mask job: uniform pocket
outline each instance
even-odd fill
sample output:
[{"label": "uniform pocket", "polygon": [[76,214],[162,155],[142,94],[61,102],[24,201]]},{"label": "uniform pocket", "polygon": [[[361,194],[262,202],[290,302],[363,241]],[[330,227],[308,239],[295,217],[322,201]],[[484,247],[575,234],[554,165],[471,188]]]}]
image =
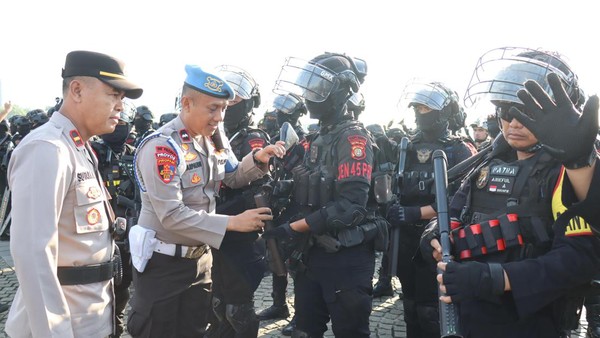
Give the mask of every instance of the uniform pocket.
[{"label": "uniform pocket", "polygon": [[74,213],[77,233],[86,233],[109,230],[109,222],[107,212],[108,212],[105,208],[105,195],[102,187],[99,186],[97,181],[92,179],[80,182],[76,188],[76,199],[77,203],[74,209]]}]

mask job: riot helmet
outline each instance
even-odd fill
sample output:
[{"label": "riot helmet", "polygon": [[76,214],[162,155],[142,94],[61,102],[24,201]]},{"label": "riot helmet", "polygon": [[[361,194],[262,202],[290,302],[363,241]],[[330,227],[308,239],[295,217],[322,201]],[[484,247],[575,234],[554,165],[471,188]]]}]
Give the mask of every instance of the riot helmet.
[{"label": "riot helmet", "polygon": [[561,80],[564,87],[574,105],[578,107],[586,100],[583,91],[579,88],[577,75],[573,72],[563,56],[556,52],[517,47],[503,47],[488,51],[480,57],[473,73],[464,98],[465,106],[473,106],[481,100],[490,101],[497,107],[503,103],[515,105],[522,108],[523,104],[517,95],[517,91],[524,88],[524,83],[528,80],[534,80],[548,93],[553,93],[546,78],[548,74],[552,72],[557,74]]},{"label": "riot helmet", "polygon": [[160,116],[159,125],[159,127],[162,126],[167,123],[174,119],[178,116],[178,113],[165,113]]},{"label": "riot helmet", "polygon": [[385,130],[381,124],[370,124],[365,127],[374,137],[385,136],[386,136]]},{"label": "riot helmet", "polygon": [[31,131],[32,125],[31,121],[26,116],[18,115],[14,120],[13,124],[14,124],[19,135],[24,136],[25,136]]},{"label": "riot helmet", "polygon": [[55,100],[55,105],[52,107],[48,109],[47,114],[48,118],[50,118],[54,112],[58,111],[62,105],[63,101],[63,99],[59,97],[56,97]]},{"label": "riot helmet", "polygon": [[416,127],[427,136],[434,138],[443,137],[450,129],[454,132],[465,126],[466,113],[459,103],[458,94],[442,83],[440,82],[430,82],[420,79],[412,79],[407,84],[404,89],[398,102],[398,107],[405,122],[410,121],[409,116],[414,113]]},{"label": "riot helmet", "polygon": [[[500,130],[502,126],[501,119],[512,122],[512,117],[508,112],[511,107],[516,107],[527,114],[524,105],[517,95],[518,90],[524,89],[524,83],[529,80],[535,80],[548,94],[553,94],[546,77],[550,73],[555,73],[560,79],[564,88],[575,107],[580,108],[585,100],[585,96],[578,84],[578,78],[567,63],[565,57],[556,52],[518,47],[503,47],[488,51],[479,58],[465,95],[465,105],[476,105],[481,101],[488,101],[494,105],[496,117]],[[533,152],[540,148],[539,142],[522,151]]]},{"label": "riot helmet", "polygon": [[299,118],[307,113],[306,105],[304,103],[301,97],[297,95],[292,93],[286,94],[281,94],[276,97],[273,102],[273,107],[277,113],[277,120],[279,127],[285,122],[289,122],[293,126],[297,126]]},{"label": "riot helmet", "polygon": [[151,129],[154,116],[151,110],[145,105],[142,105],[138,107],[137,106],[135,115],[133,121],[135,128],[136,132],[140,135],[144,134],[147,131]]},{"label": "riot helmet", "polygon": [[[132,101],[128,99],[123,99],[123,110],[120,112],[119,121],[113,132],[101,135],[100,136],[103,141],[114,151],[118,153],[122,152],[124,148],[124,145],[132,129],[132,123],[138,111]],[[142,117],[140,118],[143,120],[146,118]],[[144,112],[141,114],[148,114]],[[145,107],[144,105],[139,107]]]},{"label": "riot helmet", "polygon": [[362,93],[354,93],[349,99],[347,103],[347,108],[349,112],[353,114],[354,119],[358,119],[358,118],[363,111],[364,111],[366,106],[364,97]]},{"label": "riot helmet", "polygon": [[253,112],[253,108],[257,108],[261,102],[261,98],[257,83],[251,75],[243,69],[232,65],[221,65],[216,68],[216,73],[228,83],[232,87],[236,94],[236,98],[230,102],[226,110],[223,123],[228,136],[232,135],[239,130],[247,127],[253,123],[252,118]]},{"label": "riot helmet", "polygon": [[31,123],[31,129],[33,130],[49,121],[49,118],[44,110],[40,109],[36,109],[27,113],[27,116]]},{"label": "riot helmet", "polygon": [[364,60],[342,54],[326,52],[314,58],[308,62],[294,57],[287,58],[276,81],[274,93],[293,93],[303,98],[311,118],[320,120],[324,125],[329,125],[341,120],[347,113],[347,101],[353,94],[357,93],[367,74],[367,66]]},{"label": "riot helmet", "polygon": [[10,133],[13,135],[17,133],[17,128],[15,124],[15,120],[21,115],[13,115],[8,118],[9,128]]},{"label": "riot helmet", "polygon": [[3,119],[1,120],[0,121],[0,135],[4,136],[5,134],[9,132],[10,128],[10,125],[7,119]]},{"label": "riot helmet", "polygon": [[277,111],[273,110],[274,111],[266,111],[262,120],[262,128],[270,137],[274,137],[278,133],[280,125],[279,126],[278,119],[278,115]]}]

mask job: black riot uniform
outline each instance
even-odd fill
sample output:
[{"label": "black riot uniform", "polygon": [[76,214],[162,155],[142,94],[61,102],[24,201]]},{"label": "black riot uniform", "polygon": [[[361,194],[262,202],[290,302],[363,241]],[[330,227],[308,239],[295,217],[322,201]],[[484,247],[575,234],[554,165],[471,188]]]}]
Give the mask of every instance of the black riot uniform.
[{"label": "black riot uniform", "polygon": [[[297,250],[290,256],[290,268],[295,271],[295,294],[296,328],[291,337],[322,337],[327,328],[327,322],[331,319],[333,332],[337,337],[370,337],[369,318],[372,307],[371,283],[375,262],[374,239],[377,228],[367,221],[366,208],[373,167],[373,150],[369,134],[360,122],[352,120],[352,115],[347,112],[347,101],[352,94],[357,92],[366,74],[366,63],[362,60],[340,54],[324,53],[308,62],[293,58],[287,60],[277,81],[276,90],[291,92],[290,82],[294,86],[293,92],[303,97],[311,118],[319,119],[321,130],[309,137],[309,149],[304,158],[303,164],[293,169],[294,190],[292,204],[301,211],[292,223],[308,227],[307,232],[300,233],[294,230],[289,223],[281,225],[270,233],[275,234],[287,233],[292,241],[299,243]],[[316,80],[309,83],[295,82],[304,76]],[[289,66],[297,71],[291,72],[285,71]],[[263,237],[271,236],[268,230]],[[365,235],[353,237],[353,233]],[[298,75],[298,68],[304,74]]]},{"label": "black riot uniform", "polygon": [[[457,120],[456,116],[461,116],[462,110],[458,104],[458,97],[456,93],[439,82],[424,83],[413,79],[404,89],[399,104],[403,108],[412,108],[407,111],[407,116],[415,116],[418,130],[411,138],[405,154],[405,168],[396,168],[397,171],[403,170],[403,177],[399,187],[398,201],[387,209],[387,218],[394,230],[399,232],[397,275],[401,282],[403,295],[404,317],[407,328],[407,337],[436,337],[440,335],[439,328],[438,301],[435,265],[420,259],[412,260],[418,251],[421,235],[430,217],[422,214],[426,208],[435,216],[435,193],[433,177],[433,152],[438,149],[444,150],[447,155],[449,168],[473,155],[472,149],[459,137],[450,135],[449,120]],[[391,261],[391,253],[395,249],[390,244],[390,252],[383,260],[382,265],[388,264],[386,258]],[[456,190],[456,185],[449,192],[451,196]]]},{"label": "black riot uniform", "polygon": [[[567,163],[543,143],[550,141],[559,148],[573,140],[559,141],[562,136],[555,134],[562,132],[547,124],[557,124],[560,115],[580,116],[577,107],[582,97],[577,84],[577,77],[557,54],[536,50],[507,47],[490,51],[481,57],[468,90],[468,98],[474,101],[473,96],[483,94],[496,106],[497,118],[503,130],[494,143],[494,148],[466,179],[450,204],[450,217],[457,217],[452,223],[453,255],[460,263],[448,263],[442,277],[448,295],[459,305],[461,333],[466,337],[568,337],[568,330],[577,327],[583,298],[588,292],[587,288],[598,271],[600,245],[593,235],[587,220],[566,211],[577,200],[559,161]],[[514,116],[508,113],[514,108],[529,113],[531,117],[547,116],[542,132],[534,133],[533,125],[515,121]],[[519,91],[528,80],[534,80],[562,100],[558,108],[548,106],[549,96],[538,86],[536,103],[531,92]],[[510,283],[510,292],[506,292],[505,274]],[[431,237],[426,235],[423,242],[428,244]],[[524,94],[529,95],[531,101],[523,100]],[[560,126],[560,128],[579,128],[576,126]],[[538,99],[541,92],[547,101]],[[537,102],[543,102],[541,112]],[[598,221],[592,217],[589,222]]]},{"label": "black riot uniform", "polygon": [[111,197],[110,202],[116,216],[126,218],[127,226],[125,232],[120,231],[116,233],[115,240],[121,256],[123,271],[121,283],[115,283],[115,309],[116,329],[114,337],[120,337],[124,330],[125,324],[123,320],[126,307],[130,297],[129,288],[132,282],[132,267],[127,237],[129,228],[136,224],[141,201],[139,197],[139,192],[134,178],[133,163],[135,148],[125,142],[131,128],[131,117],[124,119],[122,115],[121,120],[127,123],[118,125],[113,133],[101,135],[99,140],[90,143],[97,156],[99,171]]},{"label": "black riot uniform", "polygon": [[[258,336],[259,321],[255,314],[253,296],[268,268],[265,259],[265,242],[260,240],[258,232],[235,232],[227,231],[219,249],[213,251],[213,264],[211,269],[213,285],[212,303],[214,315],[207,337],[254,337]],[[232,66],[220,66],[219,73],[232,85],[238,96],[242,98],[240,102],[228,107],[224,122],[232,151],[240,162],[245,155],[268,145],[270,138],[263,130],[250,128],[252,112],[259,95],[256,83],[246,71]],[[270,176],[266,175],[243,188],[233,189],[223,185],[220,190],[216,208],[216,214],[235,215],[256,207],[254,196],[262,185],[268,182]],[[254,88],[249,93],[243,91],[247,88]]]}]

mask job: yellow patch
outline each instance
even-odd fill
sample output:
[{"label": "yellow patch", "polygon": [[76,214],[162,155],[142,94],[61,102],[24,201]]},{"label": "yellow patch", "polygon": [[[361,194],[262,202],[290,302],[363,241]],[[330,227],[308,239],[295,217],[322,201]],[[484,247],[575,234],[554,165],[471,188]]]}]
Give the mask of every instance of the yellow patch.
[{"label": "yellow patch", "polygon": [[[565,170],[563,166],[559,178],[552,196],[552,212],[555,220],[563,213],[567,210],[567,207],[563,204],[562,197]],[[581,217],[578,216],[571,219],[568,224],[565,230],[565,236],[582,236],[593,235],[589,224]]]}]

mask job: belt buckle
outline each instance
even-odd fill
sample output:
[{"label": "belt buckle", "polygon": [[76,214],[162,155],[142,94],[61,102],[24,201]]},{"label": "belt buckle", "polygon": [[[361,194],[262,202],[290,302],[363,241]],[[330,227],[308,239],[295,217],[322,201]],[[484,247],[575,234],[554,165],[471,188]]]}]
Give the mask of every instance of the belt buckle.
[{"label": "belt buckle", "polygon": [[197,259],[201,257],[206,251],[206,245],[201,245],[203,246],[193,247],[188,247],[187,251],[184,257],[190,259]]}]

